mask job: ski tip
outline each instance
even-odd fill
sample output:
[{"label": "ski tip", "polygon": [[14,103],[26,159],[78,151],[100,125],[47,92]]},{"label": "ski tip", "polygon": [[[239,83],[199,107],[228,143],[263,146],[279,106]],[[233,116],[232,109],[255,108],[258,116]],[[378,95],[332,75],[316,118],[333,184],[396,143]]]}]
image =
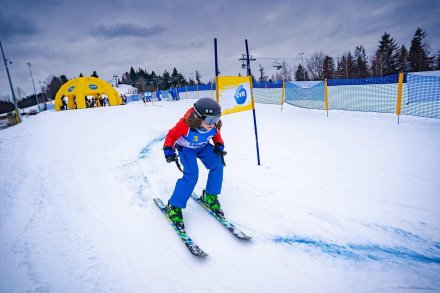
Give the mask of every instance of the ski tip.
[{"label": "ski tip", "polygon": [[191,253],[195,256],[201,257],[205,257],[209,255],[206,253],[196,245],[187,245],[187,247]]}]

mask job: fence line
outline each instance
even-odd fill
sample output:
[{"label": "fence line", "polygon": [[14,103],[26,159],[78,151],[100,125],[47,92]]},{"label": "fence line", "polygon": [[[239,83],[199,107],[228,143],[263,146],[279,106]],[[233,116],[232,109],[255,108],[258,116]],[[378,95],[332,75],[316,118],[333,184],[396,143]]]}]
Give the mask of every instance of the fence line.
[{"label": "fence line", "polygon": [[[440,71],[418,73],[402,73],[388,76],[354,79],[332,79],[321,81],[297,82],[253,82],[253,95],[256,103],[272,104],[281,105],[281,110],[284,103],[303,108],[325,110],[328,116],[328,110],[339,110],[386,113],[395,113],[398,117],[402,114],[440,119]],[[198,99],[202,97],[216,98],[216,87],[214,83],[203,85],[195,85],[178,88],[179,98]]]}]

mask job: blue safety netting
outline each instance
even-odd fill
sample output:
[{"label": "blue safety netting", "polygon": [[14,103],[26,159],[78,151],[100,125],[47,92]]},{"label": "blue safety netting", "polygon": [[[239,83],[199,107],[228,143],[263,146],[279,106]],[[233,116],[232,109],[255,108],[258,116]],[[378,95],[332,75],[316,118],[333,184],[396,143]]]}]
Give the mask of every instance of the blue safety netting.
[{"label": "blue safety netting", "polygon": [[162,99],[168,99],[169,97],[169,92],[167,90],[163,90],[162,89],[161,94]]},{"label": "blue safety netting", "polygon": [[281,81],[267,81],[263,82],[253,82],[252,84],[253,88],[282,88],[283,86],[283,82]]},{"label": "blue safety netting", "polygon": [[[389,75],[390,76],[352,79],[331,79],[327,81],[328,87],[328,105],[330,110],[342,110],[372,112],[395,113],[397,105],[398,82],[399,74]],[[421,73],[409,73],[404,75],[402,90],[401,114],[405,114],[418,116],[440,118],[440,71]],[[285,102],[300,107],[315,109],[325,109],[324,81],[297,81],[295,82],[286,82],[284,91]],[[253,82],[253,95],[256,103],[282,104],[283,84],[281,80],[271,82]],[[178,88],[179,93],[186,92],[179,96],[182,98],[196,99],[207,96],[215,99],[215,83],[210,84],[187,86]],[[169,91],[162,91],[162,95],[166,100]]]},{"label": "blue safety netting", "polygon": [[398,82],[398,75],[389,75],[391,76],[338,80],[328,80],[328,85],[329,109],[336,110],[361,111],[368,112],[394,113],[396,110]]},{"label": "blue safety netting", "polygon": [[127,102],[139,101],[139,96],[136,94],[132,94],[134,95],[127,96]]},{"label": "blue safety netting", "polygon": [[407,78],[408,96],[408,103],[427,101],[431,101],[440,100],[440,77],[434,76],[429,76],[414,74],[409,73]]},{"label": "blue safety netting", "polygon": [[407,76],[406,90],[403,91],[402,108],[402,114],[405,114],[433,118],[440,118],[440,71],[430,71],[432,72],[408,73]]},{"label": "blue safety netting", "polygon": [[197,85],[194,85],[190,86],[186,86],[186,89],[188,92],[197,91]]},{"label": "blue safety netting", "polygon": [[195,89],[199,91],[208,90],[216,90],[216,85],[215,83],[212,83],[208,84],[198,85],[198,88]]},{"label": "blue safety netting", "polygon": [[311,81],[309,82],[285,82],[285,102],[295,106],[306,108],[317,109],[325,109],[324,100],[324,81]]},{"label": "blue safety netting", "polygon": [[395,75],[392,75],[381,77],[359,78],[355,79],[329,79],[328,82],[328,86],[336,86],[355,85],[359,85],[380,84],[389,84],[398,83],[398,79],[399,75],[397,74],[393,74]]}]

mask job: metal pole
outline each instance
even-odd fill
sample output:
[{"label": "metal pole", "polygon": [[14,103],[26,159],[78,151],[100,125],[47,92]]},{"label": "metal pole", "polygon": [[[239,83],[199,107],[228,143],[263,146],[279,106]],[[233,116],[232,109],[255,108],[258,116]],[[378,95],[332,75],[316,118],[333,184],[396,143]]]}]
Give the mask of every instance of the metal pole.
[{"label": "metal pole", "polygon": [[[219,104],[220,103],[219,96],[219,92],[218,77],[219,73],[218,66],[217,46],[217,40],[218,39],[214,38],[214,46],[215,64],[215,75],[216,93],[216,100]],[[212,84],[211,87],[210,93],[212,94]]]},{"label": "metal pole", "polygon": [[27,64],[29,67],[30,74],[33,86],[36,102],[38,107],[38,111],[41,112],[41,110],[37,96],[35,87],[33,77],[31,70],[31,64],[29,61]]},{"label": "metal pole", "polygon": [[252,105],[254,125],[255,135],[256,141],[256,145],[257,157],[258,165],[260,165],[259,145],[258,140],[257,126],[256,119],[256,114],[255,110],[253,97],[252,90],[252,78],[251,71],[249,54],[248,43],[247,39],[245,39],[246,52],[247,58],[246,56],[247,62],[247,72],[250,79],[250,82]]},{"label": "metal pole", "polygon": [[303,79],[305,82],[305,69],[303,63],[303,58],[304,52],[303,52],[299,54],[301,56],[301,60],[302,62],[301,63],[303,71]]},{"label": "metal pole", "polygon": [[7,60],[4,53],[1,41],[0,42],[0,47],[1,49],[4,62],[8,78],[11,91],[15,109],[17,122],[18,123],[22,122],[22,118],[20,112],[18,108],[17,100],[15,94],[10,76],[10,75],[7,64]]},{"label": "metal pole", "polygon": [[39,81],[42,95],[44,104],[44,110],[47,110],[46,101],[46,97],[43,90],[44,90],[43,85],[42,87],[42,83],[43,82]]},{"label": "metal pole", "polygon": [[218,64],[217,49],[217,40],[218,39],[214,38],[214,47],[215,53],[214,51],[215,55],[215,76],[217,77],[219,72],[218,68]]}]

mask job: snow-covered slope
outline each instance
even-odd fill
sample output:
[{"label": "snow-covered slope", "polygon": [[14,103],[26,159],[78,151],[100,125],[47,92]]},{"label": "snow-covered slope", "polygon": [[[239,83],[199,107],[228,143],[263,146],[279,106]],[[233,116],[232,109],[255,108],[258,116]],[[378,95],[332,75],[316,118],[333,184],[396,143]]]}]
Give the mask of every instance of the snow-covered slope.
[{"label": "snow-covered slope", "polygon": [[[123,106],[56,112],[45,112],[27,119],[19,125],[0,131],[0,292],[50,291],[57,292],[342,292],[402,291],[422,289],[440,291],[440,221],[439,207],[440,173],[440,121],[402,116],[400,126],[393,115],[331,111],[328,119],[322,111],[299,109],[286,105],[281,113],[279,106],[256,104],[261,166],[257,165],[252,115],[250,111],[224,116],[222,132],[227,151],[224,183],[221,201],[226,215],[240,228],[255,238],[247,243],[234,238],[199,206],[190,201],[184,215],[187,230],[193,238],[210,256],[202,260],[190,254],[154,204],[151,198],[159,196],[166,202],[180,173],[174,164],[166,164],[161,150],[163,139],[168,130],[195,100],[177,102],[134,103]],[[204,189],[206,172],[200,164],[200,177],[196,191]]]}]

